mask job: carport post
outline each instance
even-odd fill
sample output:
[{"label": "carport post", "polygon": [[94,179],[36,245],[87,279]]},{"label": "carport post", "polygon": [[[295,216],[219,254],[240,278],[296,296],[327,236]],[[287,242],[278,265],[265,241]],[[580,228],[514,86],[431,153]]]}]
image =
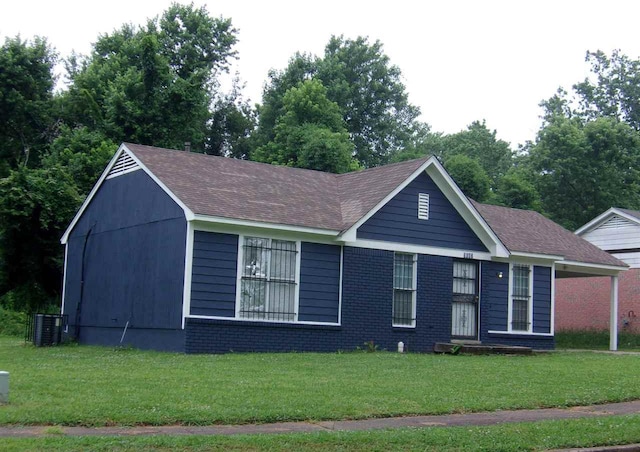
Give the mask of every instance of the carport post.
[{"label": "carport post", "polygon": [[611,288],[610,311],[610,350],[615,352],[618,348],[617,338],[618,328],[618,275],[614,276],[611,276]]}]

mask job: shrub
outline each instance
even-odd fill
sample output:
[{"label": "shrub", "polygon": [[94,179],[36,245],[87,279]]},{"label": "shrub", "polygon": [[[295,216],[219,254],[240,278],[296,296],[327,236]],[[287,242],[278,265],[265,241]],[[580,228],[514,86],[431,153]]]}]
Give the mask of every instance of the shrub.
[{"label": "shrub", "polygon": [[13,311],[7,309],[0,306],[0,335],[21,336],[25,334],[27,317],[26,313]]}]

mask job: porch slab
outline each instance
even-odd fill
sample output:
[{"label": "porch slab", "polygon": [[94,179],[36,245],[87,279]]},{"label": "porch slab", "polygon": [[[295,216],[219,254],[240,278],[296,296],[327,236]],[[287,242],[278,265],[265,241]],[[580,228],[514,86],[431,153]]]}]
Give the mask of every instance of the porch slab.
[{"label": "porch slab", "polygon": [[459,353],[480,355],[481,354],[500,354],[523,355],[529,355],[533,353],[533,349],[529,347],[495,344],[462,343],[436,343],[434,346],[434,352],[438,353],[455,354],[461,354]]}]

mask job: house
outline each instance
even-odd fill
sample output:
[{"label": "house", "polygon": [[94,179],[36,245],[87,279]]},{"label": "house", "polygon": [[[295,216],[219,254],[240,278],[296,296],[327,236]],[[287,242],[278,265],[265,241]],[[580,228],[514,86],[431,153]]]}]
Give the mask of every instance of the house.
[{"label": "house", "polygon": [[541,350],[554,347],[554,278],[579,274],[615,276],[626,267],[614,257],[536,213],[475,203],[467,199],[437,160],[431,157],[338,175],[125,143],[121,145],[61,239],[66,251],[62,309],[69,319],[67,333],[82,343],[118,345],[196,353],[260,351],[322,351],[353,350],[371,340],[381,348],[394,350],[401,341],[409,351],[432,351],[436,342],[457,340],[530,346]]},{"label": "house", "polygon": [[[619,306],[617,314],[614,318],[619,330],[634,333],[640,333],[640,212],[621,208],[611,208],[575,231],[577,235],[611,254],[628,265],[630,269],[619,276]],[[572,278],[558,282],[556,296],[556,326],[558,330],[607,330],[611,321],[609,306],[609,283],[607,278]]]}]

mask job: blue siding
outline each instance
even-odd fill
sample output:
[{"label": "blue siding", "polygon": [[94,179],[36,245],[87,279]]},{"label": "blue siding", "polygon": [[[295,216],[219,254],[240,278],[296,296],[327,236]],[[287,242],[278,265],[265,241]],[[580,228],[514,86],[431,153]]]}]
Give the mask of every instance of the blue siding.
[{"label": "blue siding", "polygon": [[195,231],[194,240],[190,314],[197,315],[235,317],[236,282],[237,278],[238,235]]},{"label": "blue siding", "polygon": [[[364,345],[368,341],[373,341],[382,349],[395,350],[399,341],[403,341],[408,351],[431,352],[435,342],[450,340],[452,269],[452,258],[432,256],[419,256],[417,266],[418,275],[416,328],[393,328],[391,321],[393,289],[393,252],[358,248],[345,247],[343,253],[342,319],[341,326],[261,323],[254,322],[196,319],[187,319],[186,338],[186,351],[190,353],[212,353],[258,351],[322,351],[353,350]],[[303,244],[303,259],[308,260],[317,255],[320,250],[330,250],[322,245]],[[330,254],[334,263],[339,254],[333,249]],[[304,292],[302,277],[300,293]]]},{"label": "blue siding", "polygon": [[533,331],[537,333],[551,333],[551,267],[534,266],[534,271],[533,282],[534,286],[533,291]]},{"label": "blue siding", "polygon": [[299,304],[299,320],[304,321],[337,323],[339,319],[340,262],[341,246],[316,244],[303,242],[301,248]]},{"label": "blue siding", "polygon": [[[441,247],[445,248],[487,252],[486,248],[428,175],[424,173],[415,179],[376,213],[358,229],[357,234],[358,238]],[[429,220],[419,220],[417,217],[418,193],[429,193]]]},{"label": "blue siding", "polygon": [[[70,333],[84,343],[119,344],[125,327],[127,331],[123,344],[144,348],[151,342],[143,338],[159,334],[161,338],[150,347],[175,350],[183,348],[183,337],[181,332],[186,230],[186,223],[182,209],[142,170],[105,180],[71,233],[68,242],[67,270],[65,276],[65,289],[64,312],[69,315]],[[77,314],[81,291],[81,275],[84,267],[85,280],[79,319]],[[83,250],[86,240],[86,249],[83,263]]]},{"label": "blue siding", "polygon": [[[483,262],[482,267],[481,310],[481,341],[486,341],[486,331],[491,330],[506,331],[508,322],[509,278],[509,265],[505,263],[487,262]],[[502,278],[497,277],[500,272],[502,273]]]}]

